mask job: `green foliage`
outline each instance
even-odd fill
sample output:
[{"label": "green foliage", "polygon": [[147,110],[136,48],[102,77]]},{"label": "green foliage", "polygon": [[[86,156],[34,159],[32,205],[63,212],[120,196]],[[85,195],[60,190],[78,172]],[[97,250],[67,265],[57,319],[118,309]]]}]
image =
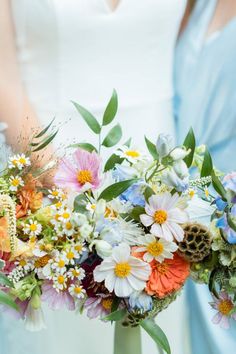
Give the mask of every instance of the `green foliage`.
[{"label": "green foliage", "polygon": [[72,101],[72,102],[77,110],[80,114],[91,130],[96,134],[100,134],[101,130],[101,127],[96,118],[86,109],[77,103]]},{"label": "green foliage", "polygon": [[201,172],[201,177],[205,177],[210,176],[212,175],[213,167],[212,159],[210,154],[207,148],[206,148],[203,161]]},{"label": "green foliage", "polygon": [[154,159],[155,160],[159,160],[159,156],[156,148],[156,145],[153,143],[145,136],[145,139],[146,145],[148,149],[148,150]]},{"label": "green foliage", "polygon": [[136,180],[138,179],[132,179],[130,180],[122,181],[111,185],[108,187],[100,194],[99,199],[103,199],[108,202],[114,199],[120,195],[125,191],[133,184],[138,181]]},{"label": "green foliage", "polygon": [[120,125],[118,123],[116,126],[111,129],[105,138],[102,143],[102,145],[108,148],[115,146],[120,140],[122,136],[122,130]]},{"label": "green foliage", "polygon": [[110,314],[103,318],[103,320],[108,321],[119,321],[123,319],[127,312],[126,309],[121,309],[110,313]]},{"label": "green foliage", "polygon": [[153,319],[145,319],[140,324],[143,329],[149,334],[159,347],[161,347],[167,354],[171,354],[171,351],[169,343],[167,338],[165,334],[159,326],[155,323]]},{"label": "green foliage", "polygon": [[196,142],[194,133],[192,128],[191,128],[188,133],[185,139],[183,144],[187,150],[191,149],[191,152],[186,156],[184,160],[187,166],[187,167],[191,167],[193,161],[195,149],[196,147]]},{"label": "green foliage", "polygon": [[115,117],[117,112],[118,106],[118,100],[117,93],[114,89],[112,95],[112,96],[105,110],[103,117],[103,126],[105,126],[111,123]]},{"label": "green foliage", "polygon": [[82,194],[77,196],[76,197],[74,201],[74,211],[81,213],[84,213],[86,210],[86,206],[88,202],[86,197],[84,197],[86,196]]},{"label": "green foliage", "polygon": [[80,148],[84,150],[89,152],[93,152],[93,151],[97,152],[96,146],[95,148],[92,144],[88,143],[76,143],[78,144],[73,144],[67,147],[70,148]]}]

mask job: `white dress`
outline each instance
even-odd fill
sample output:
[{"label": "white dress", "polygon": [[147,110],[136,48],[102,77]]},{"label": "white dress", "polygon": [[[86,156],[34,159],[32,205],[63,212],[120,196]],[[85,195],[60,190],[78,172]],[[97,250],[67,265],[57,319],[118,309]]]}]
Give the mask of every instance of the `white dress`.
[{"label": "white dress", "polygon": [[[173,133],[173,122],[171,104],[172,92],[172,68],[174,47],[179,25],[186,1],[182,0],[122,0],[114,12],[110,10],[106,0],[11,0],[13,17],[15,28],[18,57],[23,83],[31,103],[43,125],[55,116],[62,125],[54,144],[59,148],[75,142],[87,140],[94,142],[94,137],[73,107],[69,100],[77,101],[90,110],[96,117],[100,118],[114,87],[119,94],[119,112],[116,119],[121,123],[124,133],[124,141],[132,135],[135,145],[144,146],[143,135],[147,135],[150,139],[155,140],[159,132]],[[113,330],[110,324],[103,324],[96,320],[89,320],[85,317],[63,311],[56,313],[46,311],[48,330],[32,336],[27,335],[28,345],[23,329],[14,328],[18,343],[4,354],[34,354],[38,353],[53,354],[112,354]],[[177,301],[169,310],[160,315],[159,323],[166,331],[170,339],[174,354],[183,354],[182,341],[183,331],[181,324],[183,313],[182,299]],[[144,354],[156,352],[156,345],[144,334],[143,339]],[[25,349],[20,352],[20,342]],[[29,349],[32,344],[32,337],[35,345]]]}]

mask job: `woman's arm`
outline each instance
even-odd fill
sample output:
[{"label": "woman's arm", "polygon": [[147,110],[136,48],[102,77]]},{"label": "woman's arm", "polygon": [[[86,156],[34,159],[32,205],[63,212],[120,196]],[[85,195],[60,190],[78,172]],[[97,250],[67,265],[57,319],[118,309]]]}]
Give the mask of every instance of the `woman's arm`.
[{"label": "woman's arm", "polygon": [[0,121],[6,122],[8,124],[8,128],[6,132],[7,142],[16,149],[27,143],[28,137],[32,134],[32,130],[39,128],[39,122],[28,100],[21,81],[17,60],[16,50],[14,36],[15,38],[13,22],[11,15],[10,0],[1,0],[0,3]]}]

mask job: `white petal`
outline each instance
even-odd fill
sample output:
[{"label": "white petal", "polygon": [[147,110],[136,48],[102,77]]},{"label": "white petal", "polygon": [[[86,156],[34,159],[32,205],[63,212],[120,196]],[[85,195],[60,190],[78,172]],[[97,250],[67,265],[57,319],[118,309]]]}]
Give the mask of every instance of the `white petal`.
[{"label": "white petal", "polygon": [[184,232],[182,228],[178,224],[174,223],[168,223],[168,226],[176,240],[180,242],[183,240],[184,236]]},{"label": "white petal", "polygon": [[130,296],[130,295],[133,291],[133,290],[128,281],[127,278],[119,278],[117,277],[115,281],[114,291],[116,295],[116,296],[121,297],[126,297]]},{"label": "white petal", "polygon": [[143,259],[144,261],[149,263],[150,262],[155,258],[150,254],[146,252],[143,257]]},{"label": "white petal", "polygon": [[170,228],[169,228],[167,223],[165,223],[161,225],[163,233],[163,238],[168,241],[172,241],[173,240],[173,236],[171,231]]},{"label": "white petal", "polygon": [[153,223],[154,222],[152,217],[148,215],[144,214],[142,214],[141,216],[140,214],[140,219],[143,225],[147,227],[152,225]]},{"label": "white petal", "polygon": [[114,290],[115,283],[116,279],[115,274],[112,272],[110,273],[106,276],[105,283],[106,288],[111,292]]},{"label": "white petal", "polygon": [[171,209],[168,213],[168,221],[178,223],[184,223],[188,221],[188,217],[187,213],[177,208],[173,208],[175,209]]},{"label": "white petal", "polygon": [[162,229],[160,225],[155,223],[155,224],[152,225],[151,230],[150,230],[152,234],[159,237],[163,237],[163,233]]},{"label": "white petal", "polygon": [[145,288],[146,284],[146,282],[137,278],[131,274],[127,277],[127,279],[128,281],[133,290],[138,290],[136,291],[143,290]]},{"label": "white petal", "polygon": [[156,237],[155,236],[151,234],[147,234],[145,237],[147,242],[149,243],[154,242],[156,241]]},{"label": "white petal", "polygon": [[130,248],[127,244],[123,243],[113,249],[113,253],[112,253],[114,260],[118,263],[125,262],[129,259],[130,253]]}]

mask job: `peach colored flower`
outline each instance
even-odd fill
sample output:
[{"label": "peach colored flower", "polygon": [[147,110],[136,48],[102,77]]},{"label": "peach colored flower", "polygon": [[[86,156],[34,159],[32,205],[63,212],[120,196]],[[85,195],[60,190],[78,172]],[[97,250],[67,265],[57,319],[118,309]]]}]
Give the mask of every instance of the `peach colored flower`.
[{"label": "peach colored flower", "polygon": [[0,220],[0,250],[4,252],[10,252],[10,244],[8,232],[8,225],[7,218],[5,217],[1,217]]}]

